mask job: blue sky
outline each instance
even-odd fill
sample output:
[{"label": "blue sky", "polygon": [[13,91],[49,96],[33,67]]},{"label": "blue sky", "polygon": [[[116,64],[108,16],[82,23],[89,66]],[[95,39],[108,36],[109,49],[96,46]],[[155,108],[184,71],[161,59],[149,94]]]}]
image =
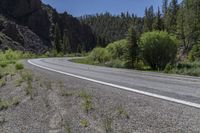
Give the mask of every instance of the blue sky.
[{"label": "blue sky", "polygon": [[[128,12],[137,14],[139,16],[143,16],[145,7],[149,7],[149,6],[153,5],[155,10],[157,10],[158,6],[161,6],[163,0],[42,0],[44,3],[49,4],[53,7],[59,12],[63,12],[66,11],[76,17],[87,14],[93,14],[105,12],[109,12],[113,14],[121,14],[119,13],[124,12],[128,11]],[[178,0],[180,1],[182,0]]]}]

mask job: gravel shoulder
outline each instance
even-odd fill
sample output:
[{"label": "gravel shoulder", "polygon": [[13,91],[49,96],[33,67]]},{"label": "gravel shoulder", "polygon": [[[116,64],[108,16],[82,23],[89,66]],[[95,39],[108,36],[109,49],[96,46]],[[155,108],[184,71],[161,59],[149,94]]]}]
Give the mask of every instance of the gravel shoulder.
[{"label": "gravel shoulder", "polygon": [[25,81],[18,86],[16,86],[16,82],[21,78],[21,72],[19,72],[13,76],[7,75],[6,85],[0,88],[0,97],[5,100],[10,101],[16,97],[20,99],[18,104],[14,104],[6,109],[0,110],[0,132],[5,133],[104,133],[108,132],[119,133],[131,133],[135,132],[142,133],[146,132],[150,133],[165,132],[200,132],[200,117],[200,110],[198,109],[150,97],[117,89],[117,88],[110,87],[90,82],[44,70],[33,66],[25,62],[26,67],[28,72],[32,73],[31,90],[27,95],[27,87],[30,88],[30,82]]}]

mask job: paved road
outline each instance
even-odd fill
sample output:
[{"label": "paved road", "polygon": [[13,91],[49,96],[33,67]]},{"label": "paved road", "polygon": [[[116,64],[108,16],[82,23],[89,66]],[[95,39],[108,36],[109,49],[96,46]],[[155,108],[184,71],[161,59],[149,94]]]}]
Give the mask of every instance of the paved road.
[{"label": "paved road", "polygon": [[171,101],[184,104],[186,105],[190,105],[194,107],[200,108],[200,78],[187,76],[173,75],[164,74],[152,72],[145,72],[129,70],[103,67],[79,64],[68,61],[69,58],[49,58],[47,59],[35,59],[29,60],[29,62],[40,67],[46,68],[69,74],[73,74],[70,76],[77,76],[79,79],[79,76],[84,79],[96,82],[97,81],[104,84],[109,85],[123,89],[133,89],[133,92],[139,92],[139,93]]}]

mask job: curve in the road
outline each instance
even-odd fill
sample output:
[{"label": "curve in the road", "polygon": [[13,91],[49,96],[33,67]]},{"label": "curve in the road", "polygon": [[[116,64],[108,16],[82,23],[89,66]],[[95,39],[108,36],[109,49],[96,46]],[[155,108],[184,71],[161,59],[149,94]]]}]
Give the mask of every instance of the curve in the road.
[{"label": "curve in the road", "polygon": [[132,88],[119,85],[98,80],[79,75],[66,72],[47,67],[48,66],[43,66],[35,63],[30,60],[28,60],[28,64],[29,63],[40,68],[51,71],[62,74],[85,80],[92,82],[101,84],[117,88],[128,91],[133,92],[144,95],[152,97],[161,99],[176,103],[185,105],[193,107],[198,108],[200,109],[200,104],[188,101],[178,99],[170,97],[157,94],[144,91]]}]

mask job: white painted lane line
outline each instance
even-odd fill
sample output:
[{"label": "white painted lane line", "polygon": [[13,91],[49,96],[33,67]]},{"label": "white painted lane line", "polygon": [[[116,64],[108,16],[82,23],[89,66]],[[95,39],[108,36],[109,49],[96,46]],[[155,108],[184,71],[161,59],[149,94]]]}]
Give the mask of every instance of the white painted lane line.
[{"label": "white painted lane line", "polygon": [[28,60],[28,64],[29,63],[35,66],[51,71],[55,72],[69,76],[70,76],[81,79],[97,83],[113,87],[118,88],[120,89],[129,91],[144,95],[160,99],[166,100],[172,102],[181,104],[193,107],[198,108],[200,109],[200,104],[195,103],[191,102],[178,99],[173,98],[152,93],[139,90],[127,87],[114,84],[105,82],[104,81],[100,81],[93,79],[81,76],[80,76],[73,74],[50,68],[42,66],[32,62],[31,60]]}]

